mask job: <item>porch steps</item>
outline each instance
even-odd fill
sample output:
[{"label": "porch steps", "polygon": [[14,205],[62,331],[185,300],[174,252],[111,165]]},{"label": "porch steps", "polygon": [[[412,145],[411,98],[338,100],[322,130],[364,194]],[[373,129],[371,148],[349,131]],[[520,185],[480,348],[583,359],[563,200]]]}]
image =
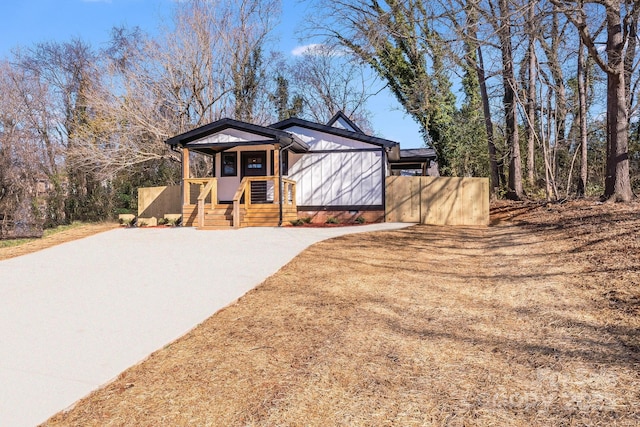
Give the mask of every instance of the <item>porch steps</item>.
[{"label": "porch steps", "polygon": [[[204,226],[197,226],[197,207],[193,206],[183,210],[185,221],[184,226],[195,226],[201,230],[205,230],[228,229],[233,227],[233,205],[222,205],[216,205],[214,209],[209,209],[205,210]],[[240,212],[241,221],[239,227],[273,227],[278,226],[279,218],[279,204],[252,204],[246,209],[241,207]],[[282,224],[287,225],[298,218],[296,209],[290,205],[283,208],[283,219]]]},{"label": "porch steps", "polygon": [[233,225],[233,205],[217,205],[213,210],[209,210],[205,212],[204,222],[204,226],[197,228],[200,229],[220,229],[231,228]]}]

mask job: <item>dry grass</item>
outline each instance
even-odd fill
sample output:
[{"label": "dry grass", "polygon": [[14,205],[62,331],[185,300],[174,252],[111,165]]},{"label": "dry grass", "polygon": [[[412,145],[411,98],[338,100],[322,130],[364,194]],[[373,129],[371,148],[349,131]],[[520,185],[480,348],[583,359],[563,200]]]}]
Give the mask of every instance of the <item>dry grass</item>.
[{"label": "dry grass", "polygon": [[640,267],[640,204],[601,206],[590,201],[561,205],[500,205],[495,211],[496,226],[479,229],[418,226],[399,231],[351,235],[316,244],[233,305],[222,310],[182,338],[151,355],[146,361],[122,373],[118,379],[88,396],[67,413],[59,413],[45,424],[52,426],[166,426],[170,425],[253,426],[378,426],[481,425],[540,426],[583,425],[630,426],[640,424],[640,292],[638,274]]},{"label": "dry grass", "polygon": [[74,223],[73,225],[60,227],[59,230],[47,230],[42,238],[34,239],[20,239],[13,241],[4,241],[5,245],[0,245],[0,261],[2,260],[24,255],[64,243],[86,237],[118,227],[118,224],[105,222],[106,223],[90,223],[78,224]]}]

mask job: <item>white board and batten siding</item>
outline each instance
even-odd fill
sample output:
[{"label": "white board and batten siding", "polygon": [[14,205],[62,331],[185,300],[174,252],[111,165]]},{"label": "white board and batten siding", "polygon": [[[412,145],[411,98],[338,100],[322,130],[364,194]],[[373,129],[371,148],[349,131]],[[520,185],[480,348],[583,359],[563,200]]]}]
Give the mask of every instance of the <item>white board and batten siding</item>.
[{"label": "white board and batten siding", "polygon": [[[310,149],[308,153],[302,154],[289,153],[289,178],[296,181],[297,206],[378,206],[383,204],[384,176],[385,164],[381,147],[371,144],[300,127],[293,127],[287,129],[309,145]],[[354,150],[370,150],[368,151],[352,151]]]}]

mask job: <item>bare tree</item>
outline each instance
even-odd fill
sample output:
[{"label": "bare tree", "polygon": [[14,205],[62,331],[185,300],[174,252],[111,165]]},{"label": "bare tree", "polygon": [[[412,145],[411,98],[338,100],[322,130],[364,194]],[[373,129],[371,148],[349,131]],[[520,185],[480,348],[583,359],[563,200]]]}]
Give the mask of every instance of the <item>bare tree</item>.
[{"label": "bare tree", "polygon": [[526,22],[528,37],[529,37],[526,57],[527,63],[526,67],[528,80],[527,81],[526,104],[527,126],[526,124],[527,136],[527,179],[529,186],[533,188],[535,185],[535,156],[536,134],[536,112],[537,102],[536,89],[537,57],[536,50],[537,32],[536,1],[531,1],[528,6],[528,14]]},{"label": "bare tree", "polygon": [[[628,136],[629,120],[628,112],[629,96],[626,81],[635,58],[635,37],[640,4],[636,2],[625,2],[612,0],[576,2],[570,1],[551,0],[567,17],[575,26],[590,55],[607,76],[607,154],[604,199],[616,201],[630,201],[633,196],[631,188],[629,169]],[[598,39],[592,35],[598,32],[593,28],[594,24],[606,27],[607,31],[605,57],[597,48]],[[590,22],[587,8],[604,7],[605,18],[603,22]],[[629,40],[632,34],[634,41]]]},{"label": "bare tree", "polygon": [[523,195],[520,148],[519,139],[516,94],[518,86],[513,67],[514,61],[513,55],[511,30],[512,26],[512,11],[509,0],[498,0],[497,16],[494,22],[499,39],[502,56],[503,98],[503,103],[505,114],[505,130],[507,142],[509,149],[509,171],[507,197],[514,199],[520,199]]},{"label": "bare tree", "polygon": [[[456,36],[464,41],[465,51],[464,60],[469,68],[475,69],[482,106],[487,142],[491,183],[491,192],[495,196],[500,188],[505,184],[502,161],[498,159],[498,155],[495,141],[493,121],[489,95],[487,87],[487,73],[484,62],[484,48],[487,44],[479,38],[479,20],[480,2],[476,0],[464,0],[460,1],[453,1],[445,7],[446,13],[455,31]],[[460,9],[463,13],[463,17],[457,16]]]},{"label": "bare tree", "polygon": [[580,39],[578,50],[577,71],[578,103],[579,112],[578,116],[580,133],[579,131],[581,158],[580,178],[577,188],[577,195],[583,198],[586,194],[588,174],[588,150],[587,144],[588,140],[587,129],[587,68],[585,67],[584,46]]},{"label": "bare tree", "polygon": [[[94,53],[89,45],[78,39],[74,39],[69,42],[62,43],[52,42],[41,43],[17,55],[16,62],[29,82],[30,86],[16,85],[24,89],[21,93],[25,104],[29,106],[30,124],[38,133],[40,139],[47,148],[50,167],[49,181],[53,186],[50,216],[53,224],[78,219],[96,219],[105,215],[101,183],[92,176],[66,161],[66,157],[74,151],[77,138],[86,122],[89,113],[87,93],[96,78],[92,64],[95,59]],[[36,101],[29,92],[34,90],[44,96]],[[58,206],[64,202],[64,214]]]},{"label": "bare tree", "polygon": [[[42,226],[47,220],[46,187],[50,177],[57,172],[51,169],[51,158],[53,147],[47,146],[34,124],[34,120],[40,117],[35,111],[42,100],[47,98],[47,94],[42,91],[38,81],[32,78],[21,69],[4,61],[0,61],[0,237],[17,237],[38,235],[42,230]],[[55,158],[53,164],[55,168]]]},{"label": "bare tree", "polygon": [[[150,38],[135,30],[116,29],[106,60],[96,66],[104,70],[104,76],[99,85],[93,86],[91,94],[93,115],[77,148],[75,160],[82,169],[94,171],[104,178],[109,178],[133,166],[147,163],[156,165],[179,159],[179,154],[169,151],[164,141],[171,136],[226,116],[257,122],[266,122],[272,115],[266,111],[267,90],[261,63],[262,53],[277,12],[278,3],[247,0],[239,3],[228,0],[214,1],[192,0],[178,4],[173,20],[173,26],[157,39]],[[265,105],[258,112],[257,105]]]},{"label": "bare tree", "polygon": [[375,75],[368,74],[360,60],[351,56],[343,48],[324,45],[315,45],[297,59],[290,68],[290,72],[295,91],[302,99],[303,115],[313,121],[320,123],[327,123],[336,112],[342,111],[364,130],[373,131],[366,106],[367,100],[379,89],[380,85]]}]

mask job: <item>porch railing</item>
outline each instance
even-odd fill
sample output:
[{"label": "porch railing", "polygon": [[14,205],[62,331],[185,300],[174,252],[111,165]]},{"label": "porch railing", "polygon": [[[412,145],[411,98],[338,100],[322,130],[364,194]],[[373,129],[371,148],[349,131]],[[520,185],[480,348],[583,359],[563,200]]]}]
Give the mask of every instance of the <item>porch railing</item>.
[{"label": "porch railing", "polygon": [[[280,189],[278,183],[279,176],[266,176],[264,177],[244,177],[241,182],[233,198],[233,224],[234,228],[238,228],[242,220],[240,207],[244,206],[246,212],[250,211],[253,205],[269,203],[280,204]],[[282,178],[283,188],[283,194],[282,201],[283,207],[287,206],[291,206],[295,208],[296,192],[296,182],[287,178]]]},{"label": "porch railing", "polygon": [[[205,212],[207,201],[209,201],[210,209],[214,209],[218,201],[217,192],[217,178],[191,178],[183,180],[184,184],[184,196],[183,205],[190,205],[197,204],[197,211],[198,225],[202,227],[204,224]],[[195,204],[193,199],[196,193]]]}]

